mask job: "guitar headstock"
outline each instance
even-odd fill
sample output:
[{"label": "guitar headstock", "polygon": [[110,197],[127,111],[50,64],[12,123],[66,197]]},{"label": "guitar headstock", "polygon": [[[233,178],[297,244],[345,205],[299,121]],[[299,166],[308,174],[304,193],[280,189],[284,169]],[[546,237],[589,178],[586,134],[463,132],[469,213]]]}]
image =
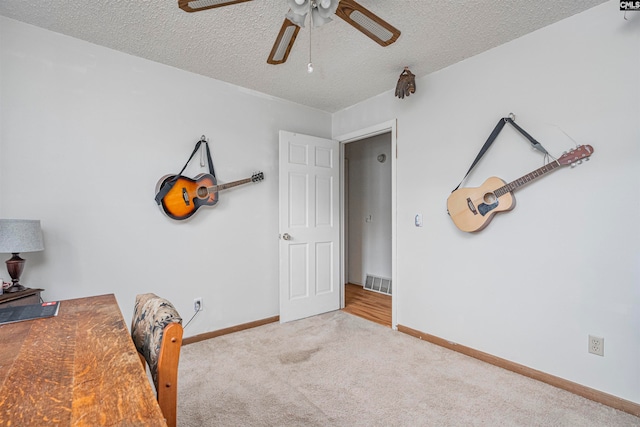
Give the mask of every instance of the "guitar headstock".
[{"label": "guitar headstock", "polygon": [[253,182],[258,182],[263,180],[264,179],[264,175],[263,172],[257,172],[252,175],[251,180]]},{"label": "guitar headstock", "polygon": [[568,151],[564,153],[557,161],[562,165],[570,165],[575,166],[575,164],[579,164],[583,160],[588,160],[590,156],[594,151],[593,147],[589,145],[582,145]]}]

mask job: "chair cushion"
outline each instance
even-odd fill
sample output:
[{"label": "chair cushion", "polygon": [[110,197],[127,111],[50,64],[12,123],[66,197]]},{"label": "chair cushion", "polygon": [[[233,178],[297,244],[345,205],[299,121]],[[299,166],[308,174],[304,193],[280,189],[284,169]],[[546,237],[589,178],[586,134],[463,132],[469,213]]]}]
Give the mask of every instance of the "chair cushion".
[{"label": "chair cushion", "polygon": [[158,361],[164,328],[171,323],[182,323],[182,319],[177,311],[169,301],[151,293],[137,295],[135,304],[131,330],[132,339],[138,351],[142,354],[150,368],[156,390],[158,389],[157,378],[157,371]]}]

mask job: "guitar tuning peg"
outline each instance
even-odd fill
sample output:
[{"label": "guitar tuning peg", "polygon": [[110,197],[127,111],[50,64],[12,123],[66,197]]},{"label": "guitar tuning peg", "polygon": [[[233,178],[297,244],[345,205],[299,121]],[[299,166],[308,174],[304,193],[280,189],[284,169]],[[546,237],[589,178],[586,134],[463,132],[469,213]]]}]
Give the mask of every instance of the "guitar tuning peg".
[{"label": "guitar tuning peg", "polygon": [[579,165],[582,164],[582,160],[578,160],[578,162],[577,162]]},{"label": "guitar tuning peg", "polygon": [[566,155],[567,153],[567,151],[563,151],[563,153],[561,154]]},{"label": "guitar tuning peg", "polygon": [[576,164],[577,163],[571,163],[570,167],[573,168],[575,168]]},{"label": "guitar tuning peg", "polygon": [[588,158],[585,158],[585,161],[590,161],[590,157],[586,157]]}]

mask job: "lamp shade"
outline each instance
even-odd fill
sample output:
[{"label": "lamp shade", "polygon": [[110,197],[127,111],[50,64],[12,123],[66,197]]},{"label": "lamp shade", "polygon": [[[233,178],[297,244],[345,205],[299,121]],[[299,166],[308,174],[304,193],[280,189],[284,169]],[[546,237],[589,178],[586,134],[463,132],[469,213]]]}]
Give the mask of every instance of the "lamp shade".
[{"label": "lamp shade", "polygon": [[12,253],[35,252],[44,250],[44,246],[40,220],[6,219],[0,219],[0,253]]}]

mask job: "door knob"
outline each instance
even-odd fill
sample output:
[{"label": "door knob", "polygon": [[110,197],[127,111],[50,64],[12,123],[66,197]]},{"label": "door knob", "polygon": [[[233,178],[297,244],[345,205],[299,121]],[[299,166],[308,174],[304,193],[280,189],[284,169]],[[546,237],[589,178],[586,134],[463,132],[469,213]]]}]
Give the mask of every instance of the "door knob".
[{"label": "door knob", "polygon": [[285,233],[282,235],[282,239],[285,240],[291,240],[291,236],[287,233]]}]

